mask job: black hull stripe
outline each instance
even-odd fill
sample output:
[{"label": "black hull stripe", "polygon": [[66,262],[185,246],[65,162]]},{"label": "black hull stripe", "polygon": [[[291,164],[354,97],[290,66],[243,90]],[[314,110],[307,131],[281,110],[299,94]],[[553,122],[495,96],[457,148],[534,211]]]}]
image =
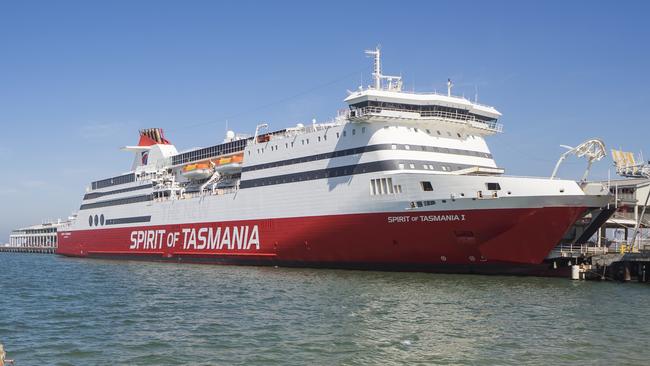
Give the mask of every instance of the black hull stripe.
[{"label": "black hull stripe", "polygon": [[124,198],[104,201],[94,203],[84,204],[80,205],[80,210],[84,210],[88,209],[105,207],[118,205],[122,205],[134,203],[150,201],[154,199],[151,193],[146,195],[143,195]]},{"label": "black hull stripe", "polygon": [[[460,170],[477,166],[475,165],[457,164],[426,161],[398,160],[387,160],[360,164],[295,173],[247,180],[242,180],[240,184],[240,189],[289,183],[312,180],[329,178],[369,173],[384,171],[401,170],[424,170],[423,165],[431,166],[435,169],[428,169],[440,172],[451,172],[456,170]],[[399,167],[401,163],[404,167]],[[446,166],[446,170],[442,169]]]},{"label": "black hull stripe", "polygon": [[141,185],[139,186],[126,188],[115,190],[103,192],[97,192],[89,193],[85,194],[83,199],[86,200],[93,199],[105,196],[110,195],[128,192],[144,189],[152,188],[152,184],[144,184],[146,185]]},{"label": "black hull stripe", "polygon": [[[242,167],[242,172],[246,172],[278,167],[308,162],[352,155],[375,151],[389,150],[393,150],[393,144],[378,144],[342,150],[302,157],[249,166]],[[474,151],[439,147],[418,145],[413,145],[395,144],[395,150],[435,152],[439,153],[487,158],[491,159],[492,155],[489,153]],[[409,146],[408,150],[405,146]]]}]

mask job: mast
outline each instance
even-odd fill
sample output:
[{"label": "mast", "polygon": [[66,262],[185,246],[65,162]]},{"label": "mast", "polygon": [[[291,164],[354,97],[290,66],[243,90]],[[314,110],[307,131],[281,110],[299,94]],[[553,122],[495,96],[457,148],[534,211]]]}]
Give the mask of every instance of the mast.
[{"label": "mast", "polygon": [[372,74],[374,78],[375,84],[374,88],[377,90],[381,90],[381,66],[380,61],[381,55],[379,46],[377,46],[374,51],[372,50],[365,50],[365,54],[369,56],[374,56],[374,70]]}]

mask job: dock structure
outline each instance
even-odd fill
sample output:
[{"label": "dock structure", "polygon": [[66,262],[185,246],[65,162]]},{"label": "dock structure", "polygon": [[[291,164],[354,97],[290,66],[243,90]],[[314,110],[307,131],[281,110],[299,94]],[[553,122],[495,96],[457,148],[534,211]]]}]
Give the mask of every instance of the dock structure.
[{"label": "dock structure", "polygon": [[650,283],[650,212],[645,214],[650,203],[650,178],[641,177],[633,178],[614,180],[606,182],[614,199],[613,204],[598,211],[594,211],[573,227],[563,240],[549,255],[545,261],[555,268],[564,269],[563,274],[571,267],[571,279],[631,281],[636,280],[640,282]]},{"label": "dock structure", "polygon": [[0,246],[0,252],[44,253],[48,254],[52,254],[56,252],[58,240],[57,239],[57,232],[59,228],[68,226],[75,217],[70,217],[66,220],[58,220],[16,229],[11,232],[8,243]]}]

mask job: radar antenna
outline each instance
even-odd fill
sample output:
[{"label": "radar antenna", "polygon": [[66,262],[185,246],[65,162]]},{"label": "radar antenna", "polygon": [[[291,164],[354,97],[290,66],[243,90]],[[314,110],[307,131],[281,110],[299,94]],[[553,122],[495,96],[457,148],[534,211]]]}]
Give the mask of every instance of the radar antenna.
[{"label": "radar antenna", "polygon": [[605,150],[606,150],[604,142],[600,139],[597,138],[588,140],[575,147],[560,145],[569,150],[563,153],[556,164],[550,179],[555,179],[558,171],[561,164],[568,156],[572,154],[578,157],[584,157],[588,160],[588,165],[581,181],[586,181],[588,175],[590,171],[593,162],[601,160],[606,154]]}]

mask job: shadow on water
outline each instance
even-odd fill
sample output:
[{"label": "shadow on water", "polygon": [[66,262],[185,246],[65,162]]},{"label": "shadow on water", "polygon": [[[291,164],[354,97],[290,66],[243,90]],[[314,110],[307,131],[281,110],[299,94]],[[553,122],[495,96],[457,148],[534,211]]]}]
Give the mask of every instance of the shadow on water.
[{"label": "shadow on water", "polygon": [[18,365],[64,364],[197,365],[228,364],[396,364],[411,363],[458,364],[536,364],[581,362],[643,364],[650,354],[644,346],[650,335],[650,315],[644,310],[650,298],[646,285],[571,281],[567,279],[281,268],[203,265],[75,259],[46,255],[0,254],[0,279],[3,295],[0,299],[0,342]]}]

